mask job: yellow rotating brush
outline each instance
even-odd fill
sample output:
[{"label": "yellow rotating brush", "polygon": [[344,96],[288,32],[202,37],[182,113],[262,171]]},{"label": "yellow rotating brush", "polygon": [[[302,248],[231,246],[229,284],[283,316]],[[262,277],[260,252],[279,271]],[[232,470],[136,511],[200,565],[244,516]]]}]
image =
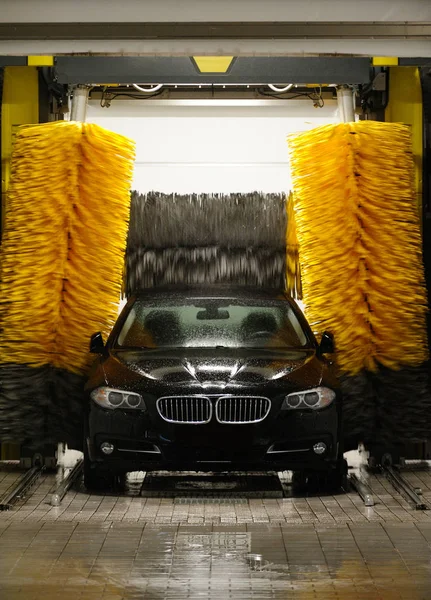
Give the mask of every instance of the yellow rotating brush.
[{"label": "yellow rotating brush", "polygon": [[[12,159],[11,183],[7,199],[7,209],[1,253],[0,313],[0,440],[9,439],[20,442],[26,430],[35,440],[42,432],[32,432],[27,416],[22,420],[19,414],[33,412],[38,423],[43,423],[44,436],[52,434],[53,422],[60,418],[58,404],[79,392],[82,379],[92,359],[88,352],[89,336],[96,331],[108,333],[116,317],[120,294],[130,206],[130,192],[134,155],[134,144],[128,139],[91,124],[72,122],[58,122],[49,124],[21,127],[17,136]],[[40,406],[30,406],[36,389],[26,385],[26,381],[35,381],[35,369],[40,369],[40,397],[44,398],[43,419],[39,414]],[[66,404],[61,418],[68,422],[73,411]]]},{"label": "yellow rotating brush", "polygon": [[289,138],[289,142],[295,198],[295,218],[300,251],[303,297],[308,317],[314,329],[331,331],[335,336],[338,366],[344,382],[346,427],[354,445],[358,441],[425,439],[429,425],[429,398],[423,365],[428,359],[426,328],[426,293],[421,255],[421,236],[415,198],[410,129],[400,124],[364,121],[325,126]]}]

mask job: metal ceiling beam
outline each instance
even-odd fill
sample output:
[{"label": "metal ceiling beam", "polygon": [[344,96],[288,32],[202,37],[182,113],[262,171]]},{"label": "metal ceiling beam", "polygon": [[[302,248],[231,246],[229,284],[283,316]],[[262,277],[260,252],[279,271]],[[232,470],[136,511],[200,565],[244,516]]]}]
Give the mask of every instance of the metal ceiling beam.
[{"label": "metal ceiling beam", "polygon": [[12,66],[27,66],[27,57],[17,56],[0,56],[0,69],[1,67]]},{"label": "metal ceiling beam", "polygon": [[77,23],[0,23],[0,41],[13,40],[168,40],[195,39],[358,39],[381,39],[426,40],[431,39],[431,22],[406,23],[396,22],[314,22],[310,23],[298,22],[162,22]]},{"label": "metal ceiling beam", "polygon": [[61,56],[56,58],[55,67],[55,77],[59,84],[101,84],[105,83],[134,84],[152,84],[211,83],[230,84],[235,83],[252,84],[285,83],[308,84],[355,84],[368,83],[370,79],[370,59],[350,57],[240,57],[234,60],[227,73],[223,74],[200,73],[189,57],[135,57]]},{"label": "metal ceiling beam", "polygon": [[423,68],[427,67],[431,69],[431,55],[430,58],[400,58],[399,61],[399,66],[417,66]]}]

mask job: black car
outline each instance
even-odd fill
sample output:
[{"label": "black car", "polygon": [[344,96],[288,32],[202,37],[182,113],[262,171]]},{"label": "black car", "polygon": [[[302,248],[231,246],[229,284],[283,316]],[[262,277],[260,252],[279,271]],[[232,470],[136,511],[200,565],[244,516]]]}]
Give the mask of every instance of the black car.
[{"label": "black car", "polygon": [[152,288],[130,297],[105,345],[99,333],[92,336],[90,351],[99,355],[91,370],[86,387],[88,397],[84,441],[84,480],[89,490],[115,485],[126,472],[160,470],[228,471],[247,470],[291,470],[300,474],[329,477],[333,485],[339,486],[346,470],[342,455],[340,428],[341,404],[339,388],[331,362],[323,355],[333,351],[330,334],[324,335],[319,346],[303,315],[293,300],[280,291],[229,287]]}]

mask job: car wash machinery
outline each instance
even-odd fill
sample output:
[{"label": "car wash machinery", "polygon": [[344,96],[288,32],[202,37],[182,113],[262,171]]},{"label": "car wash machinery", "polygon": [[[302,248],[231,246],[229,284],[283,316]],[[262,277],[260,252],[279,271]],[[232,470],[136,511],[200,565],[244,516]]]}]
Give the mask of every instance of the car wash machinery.
[{"label": "car wash machinery", "polygon": [[[393,67],[393,61],[375,60],[364,58],[340,58],[240,57],[231,61],[225,73],[217,74],[201,71],[196,60],[186,57],[168,60],[154,57],[87,57],[59,56],[48,60],[32,61],[33,66],[28,66],[28,59],[12,60],[10,56],[2,58],[3,102],[15,107],[9,114],[2,114],[2,135],[3,199],[7,189],[10,176],[8,168],[13,141],[17,125],[61,119],[69,113],[71,120],[85,121],[85,113],[89,95],[109,103],[113,101],[116,92],[134,85],[133,91],[142,97],[161,92],[167,98],[174,98],[179,91],[195,92],[210,79],[212,93],[250,97],[250,90],[269,89],[275,97],[288,99],[301,90],[306,91],[313,90],[316,99],[336,95],[339,107],[340,120],[346,122],[354,120],[356,112],[364,118],[408,122],[412,126],[414,153],[424,161],[416,160],[418,203],[421,195],[419,184],[423,174],[423,203],[424,258],[428,282],[431,268],[429,221],[431,217],[430,198],[430,125],[431,87],[428,69],[422,62],[400,61]],[[29,457],[23,447],[20,454],[26,465],[52,464],[54,450],[44,450]],[[2,457],[18,456],[12,447],[3,444]],[[154,92],[157,81],[165,81],[163,89]],[[419,100],[423,95],[423,130],[422,127],[422,107],[418,109]],[[424,457],[423,447],[414,450]],[[2,222],[7,207],[3,201]],[[159,76],[155,80],[154,68]]]}]

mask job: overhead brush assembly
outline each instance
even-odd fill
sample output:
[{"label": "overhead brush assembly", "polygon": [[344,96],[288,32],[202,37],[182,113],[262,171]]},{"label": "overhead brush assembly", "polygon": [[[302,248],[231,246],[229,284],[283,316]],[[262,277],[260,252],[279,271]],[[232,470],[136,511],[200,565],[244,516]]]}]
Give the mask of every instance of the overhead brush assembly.
[{"label": "overhead brush assembly", "polygon": [[126,294],[129,295],[139,288],[156,286],[165,284],[226,283],[264,286],[284,288],[286,271],[286,218],[285,195],[260,193],[220,195],[215,194],[183,195],[163,194],[154,192],[144,195],[133,191],[126,261]]},{"label": "overhead brush assembly", "polygon": [[427,299],[421,255],[421,238],[414,186],[414,171],[409,127],[399,124],[362,121],[324,126],[289,138],[290,155],[295,197],[294,212],[298,238],[304,302],[308,318],[315,329],[332,331],[335,337],[338,365],[344,389],[344,423],[347,447],[356,447],[358,442],[393,445],[430,438],[431,404],[427,372],[428,350],[426,328]]},{"label": "overhead brush assembly", "polygon": [[134,156],[134,142],[93,124],[61,122],[21,127],[17,134],[12,160],[11,182],[7,198],[5,226],[1,250],[0,323],[0,440],[36,446],[41,443],[65,441],[72,447],[79,448],[82,442],[81,419],[83,381],[92,359],[88,351],[90,335],[96,331],[109,332],[116,318],[121,289],[130,205],[130,193]]}]

